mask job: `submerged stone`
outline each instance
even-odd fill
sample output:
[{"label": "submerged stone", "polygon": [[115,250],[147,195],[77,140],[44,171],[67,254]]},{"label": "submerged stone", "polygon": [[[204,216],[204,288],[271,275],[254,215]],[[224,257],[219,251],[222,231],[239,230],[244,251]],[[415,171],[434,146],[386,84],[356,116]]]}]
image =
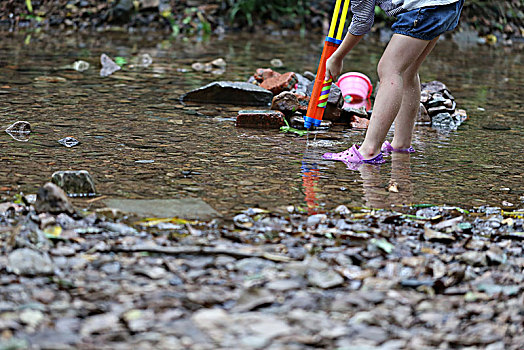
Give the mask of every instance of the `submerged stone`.
[{"label": "submerged stone", "polygon": [[285,126],[284,118],[284,114],[280,111],[268,110],[242,110],[238,112],[235,127],[255,128],[262,129],[278,129],[283,126]]},{"label": "submerged stone", "polygon": [[88,172],[84,170],[78,171],[58,171],[52,174],[52,182],[64,190],[68,195],[73,196],[94,196],[96,192],[94,182],[91,176]]},{"label": "submerged stone", "polygon": [[271,102],[273,94],[268,90],[250,83],[242,82],[219,81],[217,82],[213,82],[207,85],[191,91],[182,96],[182,100],[186,102],[215,103],[261,106],[268,106]]},{"label": "submerged stone", "polygon": [[118,199],[114,198],[103,201],[108,207],[118,209],[124,212],[132,213],[139,216],[148,217],[167,218],[174,217],[188,219],[208,220],[220,216],[220,214],[212,208],[209,204],[198,198],[166,199]]},{"label": "submerged stone", "polygon": [[[295,116],[291,118],[290,123],[291,127],[301,130],[306,130],[305,126],[304,125],[304,118],[301,116]],[[320,126],[310,128],[313,130],[326,130],[331,128],[333,123],[331,121],[322,119]]]}]

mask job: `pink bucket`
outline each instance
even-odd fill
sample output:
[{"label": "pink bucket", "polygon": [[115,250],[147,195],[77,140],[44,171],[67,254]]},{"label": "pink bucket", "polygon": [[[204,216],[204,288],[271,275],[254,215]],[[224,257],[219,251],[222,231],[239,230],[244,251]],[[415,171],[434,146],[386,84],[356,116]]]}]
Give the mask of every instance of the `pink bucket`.
[{"label": "pink bucket", "polygon": [[372,91],[372,85],[370,79],[365,75],[361,73],[355,72],[349,72],[340,76],[336,84],[341,90],[345,101],[344,106],[347,107],[358,102],[368,99],[371,95]]}]

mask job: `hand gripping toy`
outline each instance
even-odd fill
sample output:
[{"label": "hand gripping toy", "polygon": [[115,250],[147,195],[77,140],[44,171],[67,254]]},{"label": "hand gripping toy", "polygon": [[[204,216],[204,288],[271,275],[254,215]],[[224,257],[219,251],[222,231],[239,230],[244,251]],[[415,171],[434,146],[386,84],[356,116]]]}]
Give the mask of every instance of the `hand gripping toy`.
[{"label": "hand gripping toy", "polygon": [[[326,69],[326,61],[335,51],[339,46],[342,41],[343,30],[347,15],[350,0],[336,0],[335,7],[330,27],[328,36],[326,37],[317,72],[312,93],[306,114],[304,117],[304,125],[306,129],[320,125],[326,107],[329,94],[332,83],[332,77],[324,81]],[[341,12],[342,1],[344,3]]]}]

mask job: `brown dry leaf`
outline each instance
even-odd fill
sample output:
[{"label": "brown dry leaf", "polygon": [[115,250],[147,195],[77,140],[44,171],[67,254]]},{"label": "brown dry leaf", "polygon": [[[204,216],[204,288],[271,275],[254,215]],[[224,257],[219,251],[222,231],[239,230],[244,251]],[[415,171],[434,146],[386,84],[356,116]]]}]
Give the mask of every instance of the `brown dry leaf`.
[{"label": "brown dry leaf", "polygon": [[391,180],[387,188],[388,192],[392,192],[397,193],[399,192],[398,188],[398,184],[395,181]]}]

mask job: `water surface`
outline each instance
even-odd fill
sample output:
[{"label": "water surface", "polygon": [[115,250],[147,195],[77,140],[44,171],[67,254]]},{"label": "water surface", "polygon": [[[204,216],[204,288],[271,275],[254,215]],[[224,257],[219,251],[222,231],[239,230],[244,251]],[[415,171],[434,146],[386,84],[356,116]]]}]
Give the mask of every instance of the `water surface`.
[{"label": "water surface", "polygon": [[[0,47],[0,126],[2,130],[19,119],[31,122],[33,132],[28,142],[18,142],[2,131],[0,137],[0,194],[5,200],[17,192],[33,193],[58,170],[88,170],[94,177],[100,196],[129,198],[169,198],[200,197],[225,215],[253,206],[272,208],[293,205],[310,208],[310,213],[340,205],[384,207],[396,204],[427,203],[467,206],[485,205],[522,207],[524,154],[521,148],[524,134],[522,96],[524,86],[521,50],[480,46],[462,47],[450,40],[440,42],[421,69],[421,81],[439,80],[447,84],[459,107],[468,110],[469,120],[456,131],[445,133],[423,126],[417,127],[414,143],[417,153],[409,157],[397,157],[380,166],[349,170],[343,164],[322,161],[320,157],[323,152],[342,150],[363,139],[363,131],[338,129],[302,138],[271,131],[234,128],[235,115],[244,106],[184,105],[178,100],[183,93],[214,80],[245,80],[259,67],[268,67],[271,59],[280,58],[285,65],[280,72],[315,70],[322,40],[320,35],[305,38],[237,35],[202,42],[174,40],[158,35],[139,36],[101,33],[89,36],[28,35],[3,33]],[[345,62],[345,71],[361,71],[377,81],[375,68],[385,45],[370,36],[359,45]],[[144,52],[153,56],[153,64],[147,68],[126,68],[107,78],[99,77],[100,53],[131,59]],[[191,71],[191,63],[210,61],[221,56],[229,63],[223,76]],[[92,67],[83,73],[61,68],[79,59],[88,61]],[[71,135],[82,143],[67,149],[56,141]],[[64,82],[41,81],[42,76],[66,78]],[[492,124],[506,126],[510,130],[492,130]],[[396,184],[399,193],[387,191],[391,184]]]}]

